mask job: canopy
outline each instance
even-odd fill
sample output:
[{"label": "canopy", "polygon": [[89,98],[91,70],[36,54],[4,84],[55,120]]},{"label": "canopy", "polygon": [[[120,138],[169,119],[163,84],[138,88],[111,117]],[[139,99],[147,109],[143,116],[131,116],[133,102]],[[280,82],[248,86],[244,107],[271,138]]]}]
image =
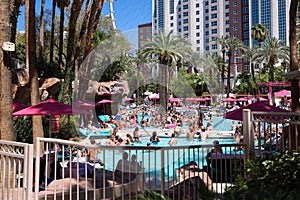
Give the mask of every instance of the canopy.
[{"label": "canopy", "polygon": [[185,101],[188,102],[196,102],[197,100],[197,98],[186,98]]},{"label": "canopy", "polygon": [[275,92],[274,95],[278,97],[285,97],[283,96],[291,97],[291,91],[289,90],[280,90],[282,91]]},{"label": "canopy", "polygon": [[252,111],[269,112],[290,112],[284,109],[269,105],[262,102],[256,102],[254,103],[253,103],[235,110],[228,112],[225,114],[225,118],[228,119],[237,120],[242,121],[243,119],[243,110],[245,109],[249,109]]},{"label": "canopy", "polygon": [[237,101],[247,101],[248,99],[242,97],[236,100]]},{"label": "canopy", "polygon": [[235,99],[228,97],[230,98],[223,98],[222,101],[231,102],[235,102]]},{"label": "canopy", "polygon": [[13,116],[23,116],[42,115],[70,115],[74,114],[72,110],[72,107],[68,105],[57,101],[53,99],[49,99],[45,101],[18,111],[13,113]]},{"label": "canopy", "polygon": [[86,100],[80,100],[76,101],[72,104],[77,108],[83,108],[92,109],[96,107],[97,105],[96,103]]},{"label": "canopy", "polygon": [[26,108],[30,106],[23,104],[17,102],[13,102],[13,113]]}]

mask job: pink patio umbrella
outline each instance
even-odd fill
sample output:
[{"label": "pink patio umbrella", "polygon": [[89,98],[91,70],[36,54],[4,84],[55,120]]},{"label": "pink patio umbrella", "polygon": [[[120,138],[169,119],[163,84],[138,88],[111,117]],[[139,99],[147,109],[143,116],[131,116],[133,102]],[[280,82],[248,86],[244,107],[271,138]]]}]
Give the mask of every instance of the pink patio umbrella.
[{"label": "pink patio umbrella", "polygon": [[236,100],[232,98],[228,97],[229,98],[223,98],[222,101],[231,102],[235,102]]},{"label": "pink patio umbrella", "polygon": [[149,99],[159,99],[159,94],[154,94],[156,93],[149,95]]},{"label": "pink patio umbrella", "polygon": [[79,109],[80,108],[92,109],[96,107],[97,105],[96,103],[86,100],[77,100],[79,101],[75,101],[73,104],[75,107]]},{"label": "pink patio umbrella", "polygon": [[197,102],[197,98],[186,98],[185,101],[188,102]]},{"label": "pink patio umbrella", "polygon": [[277,97],[285,97],[283,96],[291,97],[291,91],[289,90],[282,90],[277,92],[276,92],[273,94]]},{"label": "pink patio umbrella", "polygon": [[97,104],[101,104],[112,103],[113,101],[105,99],[102,99],[104,100],[99,100],[101,101],[97,102]]},{"label": "pink patio umbrella", "polygon": [[169,98],[169,101],[172,102],[181,102],[182,100],[178,98]]},{"label": "pink patio umbrella", "polygon": [[57,101],[53,99],[49,99],[33,106],[31,106],[13,113],[13,116],[23,116],[42,115],[70,115],[74,114],[71,106],[68,105]]},{"label": "pink patio umbrella", "polygon": [[30,106],[23,104],[17,102],[13,102],[13,113],[26,108]]},{"label": "pink patio umbrella", "polygon": [[206,100],[203,98],[197,98],[197,102],[204,102]]},{"label": "pink patio umbrella", "polygon": [[243,119],[243,110],[245,109],[249,109],[252,111],[270,112],[288,112],[287,110],[283,109],[263,103],[264,102],[257,102],[253,103],[235,110],[228,112],[225,114],[225,118],[228,119],[237,120],[242,121]]},{"label": "pink patio umbrella", "polygon": [[207,101],[211,100],[211,98],[207,97],[205,97],[204,100]]},{"label": "pink patio umbrella", "polygon": [[124,98],[124,101],[128,101],[135,100],[133,98]]},{"label": "pink patio umbrella", "polygon": [[237,99],[236,101],[243,101],[241,102],[245,101],[248,101],[248,99],[242,97],[242,98]]}]

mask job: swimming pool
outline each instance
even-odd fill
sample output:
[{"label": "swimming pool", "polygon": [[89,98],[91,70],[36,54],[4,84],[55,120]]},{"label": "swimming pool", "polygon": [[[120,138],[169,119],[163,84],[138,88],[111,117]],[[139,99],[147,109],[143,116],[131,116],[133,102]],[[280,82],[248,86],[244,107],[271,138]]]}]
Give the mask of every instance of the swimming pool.
[{"label": "swimming pool", "polygon": [[[150,148],[144,148],[149,141],[149,137],[140,137],[141,143],[135,143],[132,150],[128,149],[124,150],[129,154],[129,157],[134,154],[137,156],[137,161],[142,163],[142,167],[144,168],[145,176],[150,177],[154,182],[159,184],[162,177],[162,168],[163,168],[165,180],[172,180],[177,178],[176,169],[190,162],[191,161],[195,161],[198,165],[200,169],[207,165],[206,160],[206,154],[210,151],[212,146],[207,145],[212,145],[215,138],[208,138],[204,143],[199,138],[190,141],[183,137],[177,138],[177,145],[174,147],[166,148],[169,147],[168,142],[171,138],[166,138],[160,137],[160,141],[157,145],[152,144]],[[117,148],[114,150],[109,150],[103,151],[99,153],[99,157],[101,160],[105,159],[105,169],[113,171],[118,161],[121,159],[123,151]],[[220,144],[236,144],[233,138],[222,138],[218,140]],[[232,153],[232,148],[227,147],[223,147],[223,153]],[[151,148],[152,147],[158,147],[156,148]]]}]

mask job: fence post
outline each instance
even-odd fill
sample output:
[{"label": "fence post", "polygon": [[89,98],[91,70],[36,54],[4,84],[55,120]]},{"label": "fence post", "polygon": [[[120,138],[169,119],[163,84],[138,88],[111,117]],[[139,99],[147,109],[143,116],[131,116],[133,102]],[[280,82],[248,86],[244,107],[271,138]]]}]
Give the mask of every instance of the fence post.
[{"label": "fence post", "polygon": [[27,163],[26,163],[28,167],[27,166],[28,172],[27,170],[27,175],[26,180],[27,178],[26,198],[29,200],[33,199],[32,198],[33,180],[33,156],[34,158],[33,149],[33,145],[31,144],[30,143],[27,147],[27,155],[25,156],[28,156]]},{"label": "fence post", "polygon": [[33,199],[38,200],[39,188],[39,182],[40,176],[39,178],[40,172],[40,144],[41,142],[39,137],[37,138],[36,139],[36,152],[35,157],[36,155],[35,166],[35,198]]},{"label": "fence post", "polygon": [[253,134],[251,130],[251,110],[249,109],[244,109],[243,112],[243,135],[246,146],[245,159],[247,160],[253,155],[254,147],[254,138]]},{"label": "fence post", "polygon": [[164,162],[165,164],[164,159],[164,150],[162,147],[161,152],[161,194],[164,195],[165,185],[163,184],[165,184],[164,169]]}]

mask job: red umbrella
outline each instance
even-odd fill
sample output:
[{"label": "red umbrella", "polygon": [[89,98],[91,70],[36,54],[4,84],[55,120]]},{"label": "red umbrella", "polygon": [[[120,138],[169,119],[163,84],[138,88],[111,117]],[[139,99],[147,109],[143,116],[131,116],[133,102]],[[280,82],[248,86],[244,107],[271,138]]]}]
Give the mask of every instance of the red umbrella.
[{"label": "red umbrella", "polygon": [[202,102],[206,100],[203,98],[197,98],[197,102]]},{"label": "red umbrella", "polygon": [[225,114],[225,118],[228,119],[237,120],[242,121],[243,119],[243,110],[245,109],[249,109],[252,111],[269,112],[288,112],[287,110],[283,109],[260,102],[256,102],[254,103],[253,103],[235,110],[228,112]]},{"label": "red umbrella", "polygon": [[274,95],[278,97],[284,97],[285,96],[290,97],[291,95],[291,91],[289,90],[280,90],[282,91],[275,92]]},{"label": "red umbrella", "polygon": [[42,115],[70,115],[74,114],[72,110],[72,107],[68,105],[57,101],[53,99],[49,99],[45,101],[35,105],[26,108],[13,113],[13,116],[23,116]]},{"label": "red umbrella", "polygon": [[13,102],[13,113],[26,108],[30,106],[23,104],[17,102]]}]

